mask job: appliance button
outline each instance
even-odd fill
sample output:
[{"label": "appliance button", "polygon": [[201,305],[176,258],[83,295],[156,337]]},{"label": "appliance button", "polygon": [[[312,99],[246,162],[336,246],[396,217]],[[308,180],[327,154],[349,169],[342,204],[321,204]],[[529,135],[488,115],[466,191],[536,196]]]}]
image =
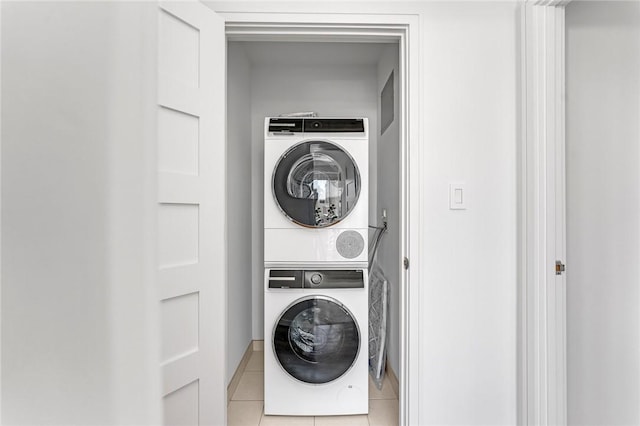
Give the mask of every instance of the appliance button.
[{"label": "appliance button", "polygon": [[314,273],[316,274],[311,275],[310,280],[312,284],[317,285],[321,283],[322,279],[322,275],[318,273]]}]

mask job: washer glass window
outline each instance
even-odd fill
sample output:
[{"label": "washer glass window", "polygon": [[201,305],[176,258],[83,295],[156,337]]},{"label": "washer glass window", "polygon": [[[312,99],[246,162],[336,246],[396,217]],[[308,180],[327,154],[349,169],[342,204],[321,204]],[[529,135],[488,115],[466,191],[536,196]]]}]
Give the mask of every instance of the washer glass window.
[{"label": "washer glass window", "polygon": [[360,335],[357,324],[348,310],[336,301],[327,297],[316,296],[297,301],[282,314],[275,327],[273,337],[273,344],[276,357],[284,370],[297,380],[313,384],[327,383],[340,377],[350,369],[357,357],[360,346]]},{"label": "washer glass window", "polygon": [[273,176],[273,190],[276,201],[283,213],[291,220],[301,225],[311,227],[327,227],[339,222],[351,212],[357,203],[360,191],[360,175],[357,167],[350,155],[337,145],[326,141],[307,141],[296,145],[290,149],[281,157],[276,165]]}]

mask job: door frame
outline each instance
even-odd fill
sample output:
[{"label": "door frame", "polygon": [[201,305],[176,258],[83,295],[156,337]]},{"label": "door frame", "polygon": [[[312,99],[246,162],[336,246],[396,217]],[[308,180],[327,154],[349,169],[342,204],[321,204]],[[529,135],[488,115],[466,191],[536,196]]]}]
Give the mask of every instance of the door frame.
[{"label": "door frame", "polygon": [[571,0],[527,0],[521,10],[521,52],[522,144],[520,148],[519,183],[519,243],[518,358],[518,425],[567,425],[566,310],[566,277],[564,272],[556,273],[556,260],[566,264],[565,112],[565,7]]},{"label": "door frame", "polygon": [[219,12],[226,24],[227,40],[311,41],[321,39],[329,41],[370,42],[381,42],[398,41],[399,47],[400,172],[400,227],[400,293],[400,369],[398,373],[399,385],[399,425],[415,424],[419,418],[419,375],[409,373],[417,370],[419,359],[418,347],[419,337],[419,291],[418,284],[421,280],[418,261],[407,270],[402,266],[405,259],[419,259],[419,250],[423,236],[419,212],[422,176],[420,165],[419,120],[419,75],[420,53],[418,42],[419,38],[419,15],[373,15],[356,13],[328,14],[314,14]]}]

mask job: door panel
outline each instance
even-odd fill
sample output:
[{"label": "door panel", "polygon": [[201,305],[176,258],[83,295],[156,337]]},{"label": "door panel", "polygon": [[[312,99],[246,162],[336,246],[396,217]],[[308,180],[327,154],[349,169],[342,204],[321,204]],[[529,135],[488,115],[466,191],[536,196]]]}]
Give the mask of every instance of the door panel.
[{"label": "door panel", "polygon": [[225,218],[220,212],[224,212],[225,164],[219,161],[225,157],[225,85],[225,46],[224,23],[214,12],[198,2],[162,3],[158,12],[158,162],[158,277],[160,300],[161,359],[163,383],[164,424],[199,425],[225,423],[226,403],[224,372],[224,353],[217,349],[225,347],[225,262],[223,233]]},{"label": "door panel", "polygon": [[198,409],[199,381],[196,380],[170,393],[164,397],[164,421],[165,425],[178,426],[197,425],[199,416]]}]

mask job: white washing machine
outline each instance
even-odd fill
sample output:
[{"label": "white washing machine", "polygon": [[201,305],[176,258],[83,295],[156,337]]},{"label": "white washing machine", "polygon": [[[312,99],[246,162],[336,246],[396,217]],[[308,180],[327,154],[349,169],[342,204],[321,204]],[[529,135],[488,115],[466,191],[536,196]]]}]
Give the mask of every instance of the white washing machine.
[{"label": "white washing machine", "polygon": [[363,414],[368,413],[368,308],[367,269],[335,270],[303,270],[265,269],[265,341],[264,364],[264,411],[266,415],[307,415],[311,416]]},{"label": "white washing machine", "polygon": [[368,120],[364,118],[283,118],[265,118],[264,255],[265,267],[278,267],[305,266],[319,264],[336,267],[367,267],[368,249],[368,155],[369,151]]}]

